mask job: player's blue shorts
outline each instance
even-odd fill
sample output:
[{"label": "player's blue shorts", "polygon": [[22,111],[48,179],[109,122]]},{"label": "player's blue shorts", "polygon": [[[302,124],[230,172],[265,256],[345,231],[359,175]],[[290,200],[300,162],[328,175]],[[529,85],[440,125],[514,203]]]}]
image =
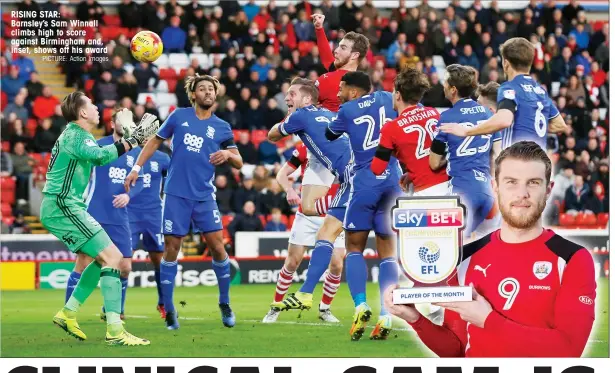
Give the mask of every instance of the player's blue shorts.
[{"label": "player's blue shorts", "polygon": [[332,216],[343,222],[347,207],[350,196],[351,186],[349,181],[345,181],[347,182],[342,183],[339,188],[329,207],[327,214]]},{"label": "player's blue shorts", "polygon": [[101,224],[101,226],[109,236],[114,245],[118,247],[124,258],[132,258],[132,243],[131,234],[130,230],[129,225],[121,225]]},{"label": "player's blue shorts", "polygon": [[394,235],[391,224],[391,210],[396,202],[396,198],[400,196],[402,192],[400,187],[397,184],[393,185],[389,184],[383,187],[374,189],[364,189],[359,191],[355,190],[351,195],[346,212],[344,222],[344,229],[348,231],[367,231],[374,230],[377,235]]},{"label": "player's blue shorts", "polygon": [[153,218],[154,217],[160,217],[160,213],[156,212],[152,216],[152,219],[140,221],[130,221],[130,230],[132,234],[132,247],[133,251],[136,250],[142,234],[143,249],[148,252],[164,252],[164,238],[163,238],[161,222],[159,218]]},{"label": "player's blue shorts", "polygon": [[163,205],[163,234],[167,235],[184,236],[188,233],[192,222],[199,232],[206,233],[223,230],[221,217],[215,200],[203,201],[195,201],[172,195],[165,194]]},{"label": "player's blue shorts", "polygon": [[467,190],[463,190],[453,187],[453,193],[458,195],[461,197],[461,201],[466,207],[466,227],[463,234],[467,237],[471,235],[476,229],[486,218],[492,209],[495,201],[494,197],[490,193],[473,190],[474,191]]}]

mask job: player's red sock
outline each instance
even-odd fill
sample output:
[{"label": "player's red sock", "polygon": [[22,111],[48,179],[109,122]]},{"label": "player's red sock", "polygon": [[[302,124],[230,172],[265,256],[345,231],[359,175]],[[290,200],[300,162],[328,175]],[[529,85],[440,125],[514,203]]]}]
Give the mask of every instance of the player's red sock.
[{"label": "player's red sock", "polygon": [[316,212],[320,215],[326,215],[329,209],[329,205],[331,204],[332,198],[330,195],[325,195],[315,201],[315,206]]},{"label": "player's red sock", "polygon": [[276,291],[274,299],[275,303],[276,302],[282,301],[286,293],[291,285],[294,272],[287,271],[285,265],[280,272],[278,277]]},{"label": "player's red sock", "polygon": [[341,275],[336,276],[328,272],[324,283],[323,290],[323,294],[321,304],[325,306],[329,306],[336,294],[340,285],[341,279]]}]

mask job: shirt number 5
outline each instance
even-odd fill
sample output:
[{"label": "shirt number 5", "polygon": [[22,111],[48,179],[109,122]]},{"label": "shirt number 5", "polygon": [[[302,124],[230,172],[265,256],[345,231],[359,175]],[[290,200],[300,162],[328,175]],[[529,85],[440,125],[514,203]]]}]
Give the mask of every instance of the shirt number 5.
[{"label": "shirt number 5", "polygon": [[512,306],[515,301],[516,297],[518,294],[520,289],[520,285],[517,279],[510,277],[502,280],[499,285],[498,288],[499,293],[502,297],[506,299],[505,303],[502,310],[509,310]]}]

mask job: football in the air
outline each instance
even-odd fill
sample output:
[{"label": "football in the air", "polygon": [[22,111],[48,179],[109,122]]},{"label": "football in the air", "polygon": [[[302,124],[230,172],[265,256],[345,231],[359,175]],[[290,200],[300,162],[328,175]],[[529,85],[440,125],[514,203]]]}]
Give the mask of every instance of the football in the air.
[{"label": "football in the air", "polygon": [[141,62],[153,62],[159,58],[163,51],[163,44],[159,35],[151,31],[140,31],[131,39],[131,53],[135,59]]}]

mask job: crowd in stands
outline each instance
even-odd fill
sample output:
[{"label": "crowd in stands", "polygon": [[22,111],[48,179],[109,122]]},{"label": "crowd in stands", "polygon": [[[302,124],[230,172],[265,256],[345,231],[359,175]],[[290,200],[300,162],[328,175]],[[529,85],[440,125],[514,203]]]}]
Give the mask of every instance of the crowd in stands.
[{"label": "crowd in stands", "polygon": [[[549,137],[549,153],[555,165],[554,209],[549,210],[551,224],[557,225],[561,213],[608,213],[608,184],[609,24],[603,21],[591,23],[580,1],[572,0],[565,7],[557,7],[554,0],[540,2],[532,0],[525,9],[503,10],[495,0],[487,7],[477,0],[468,8],[463,8],[458,0],[454,0],[444,9],[434,9],[427,0],[410,9],[402,0],[396,9],[377,8],[371,0],[359,7],[349,0],[336,7],[331,0],[323,0],[319,6],[303,1],[278,8],[273,0],[261,8],[252,0],[242,6],[236,1],[220,1],[218,6],[205,8],[195,0],[181,6],[176,0],[164,2],[149,0],[142,4],[127,0],[113,6],[92,0],[83,0],[72,9],[56,1],[39,4],[30,0],[16,4],[19,10],[58,10],[64,19],[98,20],[99,28],[88,30],[88,37],[102,40],[107,49],[107,62],[74,61],[62,65],[68,86],[85,90],[99,107],[104,120],[100,123],[109,134],[108,113],[116,107],[132,108],[139,119],[146,111],[164,117],[176,107],[189,106],[182,79],[196,73],[216,76],[222,84],[216,104],[216,114],[230,123],[236,134],[239,150],[247,166],[241,172],[220,166],[215,180],[220,211],[229,216],[229,233],[244,230],[287,230],[293,211],[274,177],[280,166],[292,153],[294,142],[270,143],[265,132],[284,118],[287,109],[284,99],[290,78],[297,75],[314,79],[327,70],[321,64],[311,15],[319,12],[326,16],[325,27],[332,49],[349,30],[359,32],[369,37],[371,48],[361,68],[370,74],[375,90],[391,90],[397,70],[407,67],[423,69],[433,85],[422,104],[445,109],[450,106],[443,93],[441,60],[445,65],[456,63],[473,66],[477,70],[480,83],[505,80],[500,61],[499,45],[512,36],[524,36],[536,46],[536,56],[532,74],[550,93],[569,126],[566,133]],[[45,157],[66,124],[59,110],[59,101],[38,77],[31,58],[8,52],[8,24],[2,24],[2,173],[16,177],[16,198],[27,200],[27,178]],[[178,71],[135,61],[130,54],[130,38],[140,29],[149,29],[161,35],[166,53],[205,54],[212,56],[208,65],[193,57],[189,66]],[[167,91],[176,95],[176,104],[162,110],[154,95],[139,103],[140,93],[155,93],[163,82]]]}]

